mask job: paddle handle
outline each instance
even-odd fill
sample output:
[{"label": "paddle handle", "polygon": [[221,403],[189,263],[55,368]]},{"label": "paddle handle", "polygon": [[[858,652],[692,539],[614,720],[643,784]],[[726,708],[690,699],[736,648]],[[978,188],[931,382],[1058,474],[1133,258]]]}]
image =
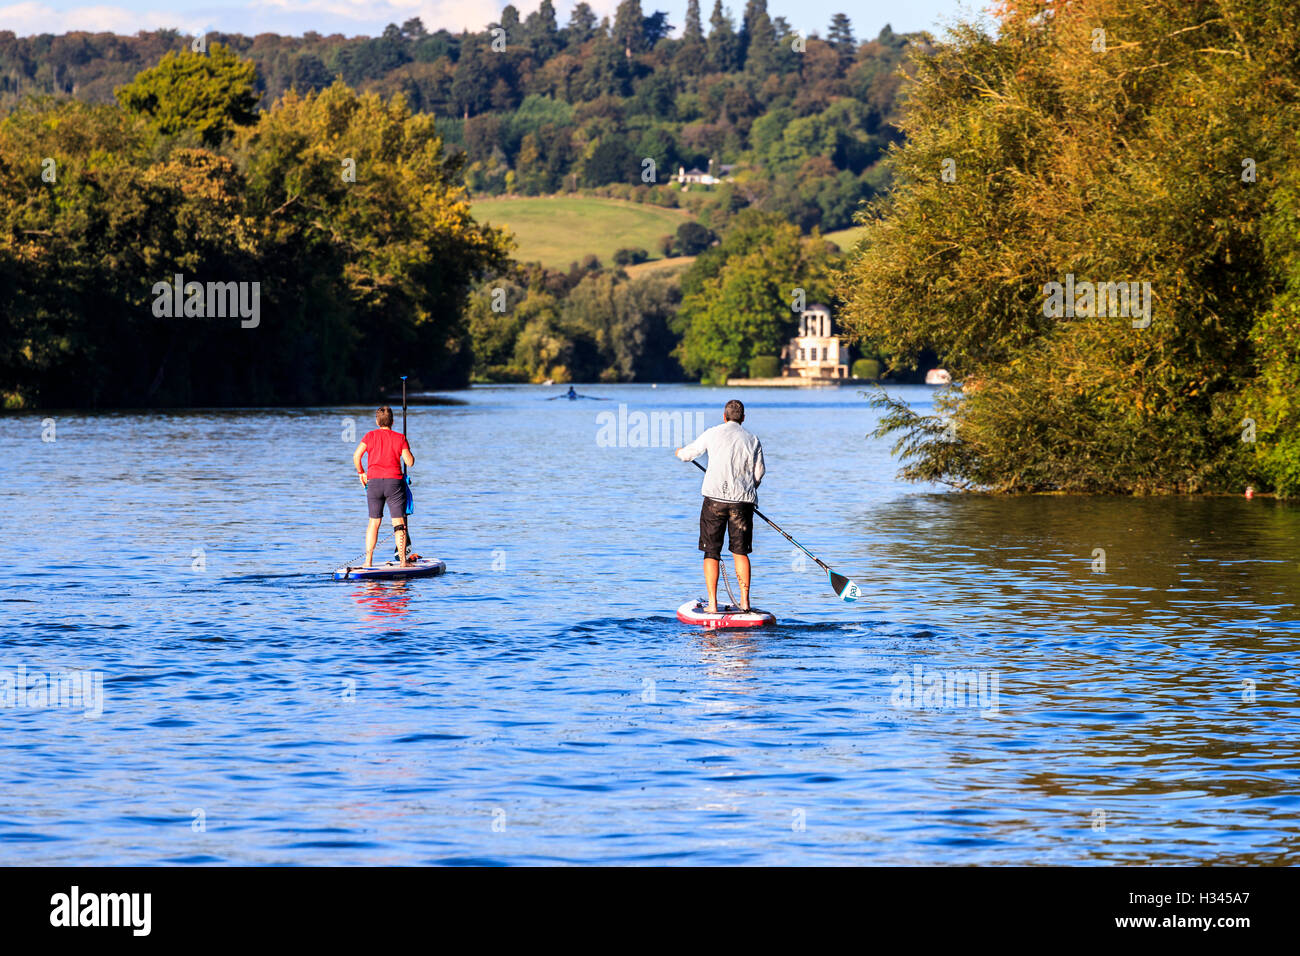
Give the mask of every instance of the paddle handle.
[{"label": "paddle handle", "polygon": [[[754,513],[801,551],[814,561],[821,568],[829,573],[832,569],[813,554],[779,526],[755,507]],[[703,472],[707,473],[707,469],[696,460],[691,460],[693,464]]]}]

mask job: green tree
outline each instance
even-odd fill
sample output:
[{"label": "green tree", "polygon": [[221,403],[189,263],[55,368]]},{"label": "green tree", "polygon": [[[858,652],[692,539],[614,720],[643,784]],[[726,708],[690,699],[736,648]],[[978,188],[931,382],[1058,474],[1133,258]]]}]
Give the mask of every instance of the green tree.
[{"label": "green tree", "polygon": [[582,166],[582,182],[584,186],[592,187],[618,182],[626,183],[639,182],[641,159],[627,143],[624,136],[608,136],[599,140],[591,149]]},{"label": "green tree", "polygon": [[676,354],[685,370],[700,375],[704,381],[723,382],[728,376],[745,370],[753,356],[778,354],[795,327],[798,314],[791,309],[800,289],[805,302],[827,298],[832,258],[824,242],[801,238],[798,228],[776,216],[749,210],[737,215],[720,246],[701,254],[683,279],[683,299],[677,322],[684,333]]},{"label": "green tree", "polygon": [[722,0],[715,0],[710,20],[710,31],[707,43],[709,61],[714,70],[720,72],[730,72],[741,64],[739,42],[731,16],[723,9]]},{"label": "green tree", "polygon": [[630,58],[636,54],[642,52],[647,48],[645,32],[645,20],[639,0],[621,0],[617,8],[613,28],[613,39],[622,47],[625,57]]},{"label": "green tree", "polygon": [[766,0],[748,0],[742,22],[739,40],[739,54],[747,72],[764,77],[772,72],[776,61],[776,33],[767,10]]},{"label": "green tree", "polygon": [[524,23],[524,35],[534,54],[540,59],[544,61],[556,54],[564,45],[558,26],[555,8],[551,0],[541,0],[537,10],[527,16]]},{"label": "green tree", "polygon": [[683,30],[683,41],[689,41],[702,42],[704,36],[702,26],[699,0],[688,0],[686,14],[686,21]]},{"label": "green tree", "polygon": [[174,135],[186,130],[195,130],[209,147],[218,144],[237,127],[250,125],[256,120],[256,69],[252,61],[242,60],[225,45],[215,42],[207,55],[190,51],[167,53],[157,65],[138,74],[134,80],[115,91],[118,101],[124,109],[146,116],[163,134]]},{"label": "green tree", "polygon": [[842,64],[852,60],[856,52],[856,43],[849,17],[843,13],[835,13],[829,27],[827,38],[828,42],[839,53]]},{"label": "green tree", "polygon": [[565,31],[568,45],[579,46],[597,35],[599,20],[588,3],[579,1],[574,7],[570,15],[570,19]]},{"label": "green tree", "polygon": [[689,221],[680,225],[677,230],[673,242],[673,254],[681,256],[692,256],[697,255],[710,247],[717,237],[713,232],[697,222]]},{"label": "green tree", "polygon": [[[1284,211],[1287,191],[1275,189],[1299,120],[1294,98],[1279,91],[1300,81],[1293,35],[1280,29],[1289,5],[1279,0],[1257,4],[1248,18],[1229,0],[1193,5],[1101,0],[1061,17],[1039,2],[1005,3],[997,36],[965,27],[931,57],[916,61],[917,79],[903,124],[908,143],[895,156],[896,189],[866,218],[867,231],[842,288],[849,327],[904,367],[929,348],[965,387],[940,399],[939,411],[955,416],[956,436],[940,421],[891,405],[884,428],[900,437],[906,476],[992,489],[1131,493],[1239,490],[1247,479],[1261,481],[1258,442],[1242,442],[1243,386],[1258,374],[1260,331],[1272,327],[1271,307],[1286,325],[1283,257],[1261,235]],[[1150,317],[1123,315],[1109,291],[1104,315],[1080,293],[1074,316],[1053,313],[1050,284],[1076,282],[1149,284]],[[1256,414],[1264,434],[1287,419],[1262,396]],[[1243,181],[1243,157],[1265,171],[1258,183]],[[1099,52],[1097,30],[1127,39]]]}]

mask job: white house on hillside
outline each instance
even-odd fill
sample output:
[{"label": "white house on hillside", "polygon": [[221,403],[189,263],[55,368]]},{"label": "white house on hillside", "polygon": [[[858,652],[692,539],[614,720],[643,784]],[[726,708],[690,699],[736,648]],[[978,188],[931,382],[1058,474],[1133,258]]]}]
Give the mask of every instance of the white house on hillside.
[{"label": "white house on hillside", "polygon": [[731,173],[736,169],[735,164],[723,164],[718,167],[720,175],[714,176],[714,161],[710,158],[708,172],[693,167],[691,170],[686,170],[683,166],[679,166],[679,171],[675,178],[679,184],[684,186],[692,184],[705,185],[715,185],[732,179]]}]

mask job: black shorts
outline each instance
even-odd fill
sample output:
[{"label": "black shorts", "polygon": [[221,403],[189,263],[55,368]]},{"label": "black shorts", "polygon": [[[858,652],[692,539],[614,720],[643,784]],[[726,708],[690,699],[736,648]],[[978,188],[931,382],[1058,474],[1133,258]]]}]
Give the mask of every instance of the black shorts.
[{"label": "black shorts", "polygon": [[748,555],[752,549],[753,515],[755,506],[751,503],[723,501],[705,497],[701,508],[699,548],[706,558],[720,559],[724,529],[728,532],[729,550],[734,554]]},{"label": "black shorts", "polygon": [[378,478],[367,481],[366,490],[370,519],[383,518],[385,501],[391,517],[404,517],[406,505],[406,486],[404,478]]}]

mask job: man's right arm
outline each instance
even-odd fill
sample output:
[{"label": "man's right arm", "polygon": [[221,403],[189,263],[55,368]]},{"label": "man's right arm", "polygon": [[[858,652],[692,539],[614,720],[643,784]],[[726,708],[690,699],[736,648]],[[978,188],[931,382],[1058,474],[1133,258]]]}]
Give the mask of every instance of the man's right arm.
[{"label": "man's right arm", "polygon": [[676,450],[676,456],[684,462],[689,462],[694,460],[708,451],[707,442],[708,431],[706,431],[689,444]]},{"label": "man's right arm", "polygon": [[364,485],[366,481],[365,471],[362,467],[361,460],[366,450],[366,445],[363,440],[358,445],[354,452],[354,466],[359,478]]}]

